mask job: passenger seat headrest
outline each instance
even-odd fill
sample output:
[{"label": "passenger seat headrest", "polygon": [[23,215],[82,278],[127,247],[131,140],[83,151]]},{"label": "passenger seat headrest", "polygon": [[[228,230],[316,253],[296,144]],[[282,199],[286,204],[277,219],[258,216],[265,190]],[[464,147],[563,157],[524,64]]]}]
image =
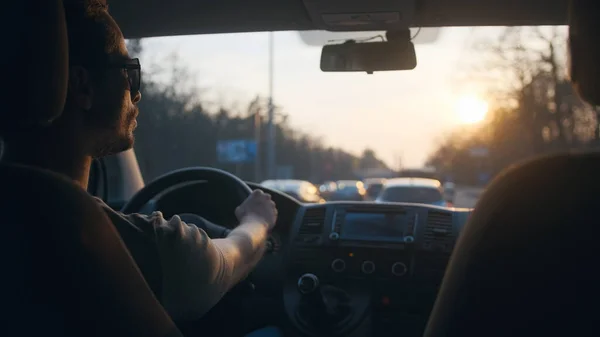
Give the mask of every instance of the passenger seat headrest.
[{"label": "passenger seat headrest", "polygon": [[62,113],[66,99],[68,79],[68,43],[64,10],[62,0],[29,0],[25,1],[11,1],[4,4],[6,13],[10,16],[11,20],[2,20],[3,31],[6,32],[5,49],[2,54],[3,80],[7,85],[2,91],[2,102],[5,102],[0,113],[0,135],[7,131],[14,131],[20,129],[48,125]]},{"label": "passenger seat headrest", "polygon": [[589,103],[595,106],[600,105],[600,8],[595,0],[571,0],[569,14],[569,74],[575,88],[581,97]]}]

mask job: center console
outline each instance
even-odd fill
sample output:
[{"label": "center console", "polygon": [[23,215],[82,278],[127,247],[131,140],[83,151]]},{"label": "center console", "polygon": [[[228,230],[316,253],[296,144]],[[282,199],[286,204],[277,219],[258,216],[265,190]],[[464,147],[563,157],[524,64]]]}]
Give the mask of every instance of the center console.
[{"label": "center console", "polygon": [[300,211],[294,225],[287,257],[284,292],[284,302],[287,314],[293,325],[305,335],[316,336],[421,336],[430,313],[450,255],[460,228],[454,211],[433,206],[361,203],[328,203],[307,206]]}]

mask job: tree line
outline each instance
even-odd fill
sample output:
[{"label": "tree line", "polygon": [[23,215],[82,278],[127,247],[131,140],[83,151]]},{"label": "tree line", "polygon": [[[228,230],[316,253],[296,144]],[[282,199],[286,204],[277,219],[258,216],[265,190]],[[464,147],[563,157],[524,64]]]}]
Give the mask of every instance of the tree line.
[{"label": "tree line", "polygon": [[[138,104],[140,111],[136,133],[135,150],[144,179],[148,181],[174,169],[195,166],[206,166],[220,168],[231,172],[246,180],[259,181],[269,178],[266,174],[266,156],[268,99],[258,96],[241,109],[235,109],[213,104],[202,99],[202,91],[196,87],[185,66],[178,66],[179,62],[168,62],[170,68],[157,68],[143,69],[142,101]],[[286,118],[275,119],[276,159],[278,165],[292,168],[294,179],[301,179],[319,183],[327,180],[350,179],[358,178],[356,172],[362,168],[386,168],[385,163],[379,159],[373,150],[366,149],[362,155],[358,156],[342,149],[326,146],[318,137],[301,132],[289,125]],[[257,140],[259,165],[252,163],[235,164],[220,162],[217,153],[217,143],[222,140],[238,140],[241,139]],[[137,57],[144,55],[142,40],[128,40],[129,53]],[[282,107],[276,106],[277,116],[282,116]]]},{"label": "tree line", "polygon": [[[566,77],[566,32],[560,28],[549,29],[517,27],[505,29],[498,40],[494,42],[482,41],[473,47],[485,59],[480,68],[466,70],[466,79],[480,81],[487,86],[487,97],[491,98],[488,119],[479,126],[460,128],[449,134],[429,157],[428,163],[444,174],[452,176],[457,182],[468,184],[484,183],[481,178],[482,173],[493,177],[507,167],[534,156],[576,150],[600,149],[600,134],[597,111],[580,100]],[[478,153],[476,149],[485,149],[487,153]]]}]

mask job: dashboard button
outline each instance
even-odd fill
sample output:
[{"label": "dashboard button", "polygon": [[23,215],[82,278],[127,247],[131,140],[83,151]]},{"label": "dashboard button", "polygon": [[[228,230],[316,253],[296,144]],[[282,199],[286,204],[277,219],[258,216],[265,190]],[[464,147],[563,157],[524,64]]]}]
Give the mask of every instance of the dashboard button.
[{"label": "dashboard button", "polygon": [[364,261],[361,266],[361,271],[365,274],[371,274],[375,272],[375,264],[371,261]]},{"label": "dashboard button", "polygon": [[330,232],[329,239],[332,241],[337,241],[339,238],[339,234],[336,232],[332,232],[331,234]]},{"label": "dashboard button", "polygon": [[346,264],[344,260],[339,258],[332,261],[331,267],[333,271],[338,273],[343,272],[346,268]]},{"label": "dashboard button", "polygon": [[393,264],[391,270],[392,274],[396,276],[403,276],[407,273],[408,269],[406,265],[402,262],[397,262]]}]

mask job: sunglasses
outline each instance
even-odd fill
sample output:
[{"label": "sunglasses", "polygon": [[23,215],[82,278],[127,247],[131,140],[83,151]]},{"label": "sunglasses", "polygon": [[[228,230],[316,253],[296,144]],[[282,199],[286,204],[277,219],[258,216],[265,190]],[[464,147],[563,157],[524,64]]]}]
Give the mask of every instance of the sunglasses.
[{"label": "sunglasses", "polygon": [[138,58],[134,58],[120,63],[115,63],[109,66],[119,68],[126,70],[129,84],[129,87],[132,99],[137,95],[141,88],[141,66]]}]

